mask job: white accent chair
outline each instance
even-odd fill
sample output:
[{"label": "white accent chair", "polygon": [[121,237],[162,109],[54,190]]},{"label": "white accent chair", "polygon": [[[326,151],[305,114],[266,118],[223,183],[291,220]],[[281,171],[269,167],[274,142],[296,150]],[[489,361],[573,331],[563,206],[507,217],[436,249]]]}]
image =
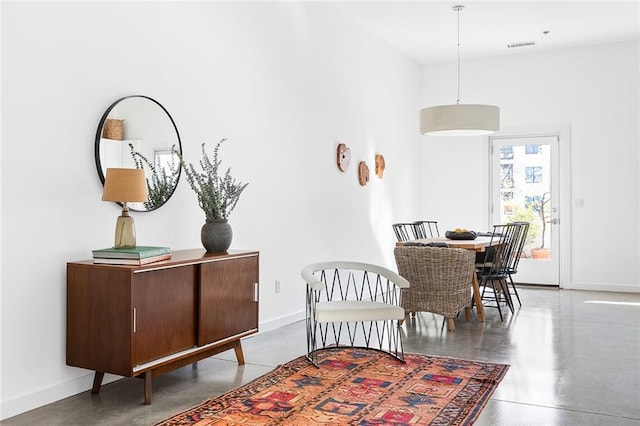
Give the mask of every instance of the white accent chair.
[{"label": "white accent chair", "polygon": [[318,368],[317,353],[324,349],[343,346],[368,348],[385,352],[404,362],[404,357],[400,326],[405,316],[405,312],[401,305],[402,289],[409,289],[409,282],[397,273],[383,267],[366,263],[339,261],[331,261],[308,265],[302,269],[301,274],[307,284],[306,297],[307,359]]}]

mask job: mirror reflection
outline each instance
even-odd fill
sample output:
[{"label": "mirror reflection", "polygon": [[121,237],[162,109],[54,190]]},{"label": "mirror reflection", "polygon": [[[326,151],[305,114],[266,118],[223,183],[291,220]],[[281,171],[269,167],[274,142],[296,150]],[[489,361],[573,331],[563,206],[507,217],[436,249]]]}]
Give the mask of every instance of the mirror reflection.
[{"label": "mirror reflection", "polygon": [[101,119],[96,133],[95,156],[98,174],[103,185],[107,168],[135,168],[144,169],[149,197],[146,203],[128,203],[129,209],[139,211],[152,211],[162,206],[171,197],[178,183],[181,170],[177,153],[182,153],[180,137],[176,125],[167,110],[155,100],[147,96],[135,95],[118,99],[106,111]]}]

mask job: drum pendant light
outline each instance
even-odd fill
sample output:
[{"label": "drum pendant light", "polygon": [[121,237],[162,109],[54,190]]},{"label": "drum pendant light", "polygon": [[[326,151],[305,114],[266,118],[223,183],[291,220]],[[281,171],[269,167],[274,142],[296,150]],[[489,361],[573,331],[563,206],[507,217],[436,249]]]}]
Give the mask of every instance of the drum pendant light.
[{"label": "drum pendant light", "polygon": [[457,103],[453,105],[445,105],[423,108],[420,112],[420,134],[448,136],[459,136],[484,135],[493,133],[499,129],[499,107],[491,105],[467,104],[460,104],[460,12],[465,7],[461,5],[457,5],[452,8],[457,14],[458,25],[457,30],[458,34],[457,51]]}]

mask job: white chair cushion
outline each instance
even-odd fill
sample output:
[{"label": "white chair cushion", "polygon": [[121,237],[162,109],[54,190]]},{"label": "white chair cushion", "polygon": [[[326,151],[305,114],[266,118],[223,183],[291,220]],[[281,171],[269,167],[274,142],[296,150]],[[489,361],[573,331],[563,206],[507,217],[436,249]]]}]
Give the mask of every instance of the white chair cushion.
[{"label": "white chair cushion", "polygon": [[367,321],[390,320],[402,320],[406,316],[403,307],[380,302],[364,301],[330,301],[328,302],[319,302],[316,306],[316,321],[321,322],[346,322]]}]

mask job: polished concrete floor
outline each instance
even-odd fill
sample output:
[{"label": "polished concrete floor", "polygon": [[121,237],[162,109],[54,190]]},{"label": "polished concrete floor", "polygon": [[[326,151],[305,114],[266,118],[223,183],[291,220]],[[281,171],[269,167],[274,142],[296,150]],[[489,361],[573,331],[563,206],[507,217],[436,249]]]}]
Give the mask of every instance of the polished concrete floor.
[{"label": "polished concrete floor", "polygon": [[[478,419],[477,425],[640,425],[640,295],[521,287],[522,307],[501,322],[495,309],[487,309],[486,323],[457,321],[456,333],[447,332],[442,317],[425,313],[405,322],[405,352],[422,353],[511,364],[509,371]],[[189,366],[153,379],[153,405],[143,406],[143,380],[123,379],[103,386],[99,395],[91,395],[89,391],[3,421],[2,425],[149,425],[256,378],[305,352],[305,330],[303,321],[272,331],[258,334],[243,341],[246,363],[243,367],[237,365],[232,351],[201,361],[196,370]]]}]

